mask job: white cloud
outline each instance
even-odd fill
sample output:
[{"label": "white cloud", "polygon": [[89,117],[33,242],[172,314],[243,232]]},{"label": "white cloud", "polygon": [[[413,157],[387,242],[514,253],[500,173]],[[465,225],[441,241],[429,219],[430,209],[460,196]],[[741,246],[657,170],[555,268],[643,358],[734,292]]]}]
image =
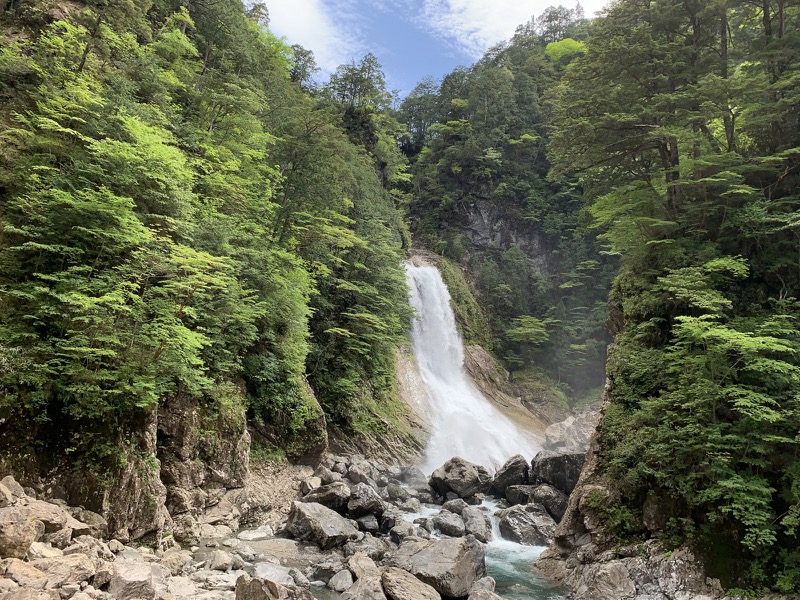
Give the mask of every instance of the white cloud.
[{"label": "white cloud", "polygon": [[354,56],[363,54],[364,43],[359,34],[359,17],[354,0],[269,0],[270,28],[274,34],[285,37],[290,44],[298,44],[314,52],[317,63],[326,72],[331,73],[338,65],[348,62]]},{"label": "white cloud", "polygon": [[[426,25],[432,32],[459,45],[464,51],[477,58],[487,49],[500,41],[509,39],[514,33],[517,26],[526,23],[533,16],[542,14],[547,7],[562,4],[572,9],[576,0],[424,0],[423,18]],[[603,0],[585,0],[580,2],[589,18],[607,2]]]}]

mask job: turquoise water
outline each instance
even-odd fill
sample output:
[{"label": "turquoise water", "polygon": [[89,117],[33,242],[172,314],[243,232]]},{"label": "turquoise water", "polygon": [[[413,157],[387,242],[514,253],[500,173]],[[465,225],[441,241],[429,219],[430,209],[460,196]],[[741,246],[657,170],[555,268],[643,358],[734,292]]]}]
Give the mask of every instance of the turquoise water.
[{"label": "turquoise water", "polygon": [[545,548],[525,546],[504,540],[496,540],[488,544],[486,548],[486,559],[488,574],[496,580],[497,586],[495,592],[506,600],[563,600],[567,597],[556,584],[540,575],[533,567],[533,563]]}]

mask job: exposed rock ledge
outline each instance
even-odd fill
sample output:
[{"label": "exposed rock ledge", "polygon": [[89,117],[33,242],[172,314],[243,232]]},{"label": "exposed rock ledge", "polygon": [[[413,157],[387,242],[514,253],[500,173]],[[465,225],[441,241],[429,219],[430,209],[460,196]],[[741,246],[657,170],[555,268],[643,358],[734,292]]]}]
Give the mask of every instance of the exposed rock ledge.
[{"label": "exposed rock ledge", "polygon": [[[612,494],[597,472],[599,445],[596,433],[591,438],[584,466],[577,484],[569,499],[567,509],[555,532],[555,541],[540,557],[535,564],[548,577],[562,583],[573,591],[573,600],[717,600],[723,598],[734,599],[725,595],[719,580],[705,577],[700,560],[686,547],[667,552],[656,538],[622,547],[610,542],[593,507],[598,497],[612,502]],[[603,412],[610,399],[610,389],[607,383],[598,427],[602,425]],[[761,600],[788,600],[787,596],[771,596]]]}]

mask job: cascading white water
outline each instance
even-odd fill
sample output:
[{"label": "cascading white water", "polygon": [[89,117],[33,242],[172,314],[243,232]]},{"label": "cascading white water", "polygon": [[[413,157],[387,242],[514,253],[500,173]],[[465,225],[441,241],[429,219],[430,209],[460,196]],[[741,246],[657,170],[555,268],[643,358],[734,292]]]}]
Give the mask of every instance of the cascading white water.
[{"label": "cascading white water", "polygon": [[429,266],[416,266],[407,262],[406,273],[410,294],[410,303],[417,313],[412,329],[413,349],[430,403],[431,433],[422,470],[428,474],[455,455],[494,470],[515,454],[521,454],[530,460],[539,449],[515,424],[496,409],[481,393],[466,372],[464,365],[464,350],[450,303],[450,295],[437,269]]}]

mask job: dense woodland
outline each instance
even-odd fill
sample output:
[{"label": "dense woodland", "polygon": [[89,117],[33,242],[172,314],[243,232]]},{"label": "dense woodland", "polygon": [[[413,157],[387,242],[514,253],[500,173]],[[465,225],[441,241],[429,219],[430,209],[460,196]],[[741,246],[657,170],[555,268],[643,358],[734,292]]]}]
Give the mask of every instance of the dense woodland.
[{"label": "dense woodland", "polygon": [[[598,498],[609,532],[619,544],[642,538],[644,509],[662,516],[665,544],[693,543],[710,572],[730,587],[788,592],[800,589],[800,303],[800,196],[800,4],[794,0],[737,1],[619,0],[592,22],[579,11],[553,7],[519,28],[512,39],[438,81],[424,79],[402,102],[387,90],[377,58],[369,54],[320,81],[311,53],[269,33],[268,5],[244,6],[240,0],[92,0],[88,2],[4,1],[0,60],[0,451],[15,468],[47,473],[65,463],[110,474],[141,424],[168,396],[192,396],[209,411],[245,413],[255,432],[293,458],[304,453],[324,427],[345,435],[396,428],[394,358],[410,324],[401,259],[412,244],[445,256],[444,272],[467,274],[468,285],[452,288],[465,338],[490,348],[521,383],[545,379],[574,401],[601,386],[609,332],[614,336],[607,369],[612,394],[600,433],[600,471],[615,495],[611,504]],[[474,237],[475,212],[489,210],[497,221],[499,236],[489,244]]]}]

